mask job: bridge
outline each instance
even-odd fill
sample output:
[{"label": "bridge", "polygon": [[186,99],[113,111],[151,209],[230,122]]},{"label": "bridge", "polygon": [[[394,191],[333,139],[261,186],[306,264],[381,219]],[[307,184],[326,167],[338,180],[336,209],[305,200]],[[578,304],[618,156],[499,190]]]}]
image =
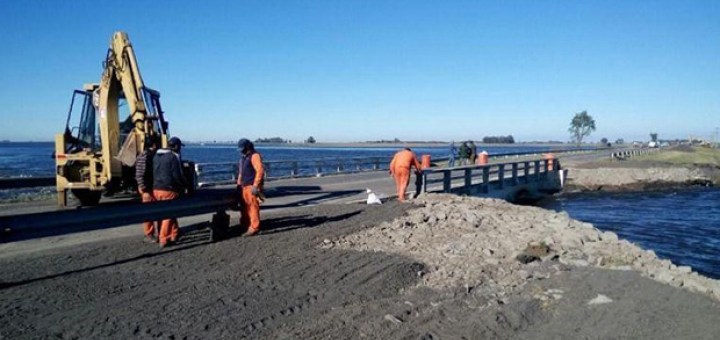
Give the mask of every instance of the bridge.
[{"label": "bridge", "polygon": [[[217,216],[224,216],[227,210],[235,210],[237,193],[234,184],[234,164],[201,164],[198,169],[201,176],[212,175],[194,195],[169,202],[157,202],[150,204],[140,204],[137,199],[118,199],[93,207],[80,207],[69,209],[59,209],[49,202],[0,207],[0,226],[4,240],[27,237],[16,235],[31,234],[35,237],[59,235],[71,232],[110,228],[166,218],[213,214],[217,223]],[[426,169],[410,188],[415,195],[425,192],[442,192],[499,198],[514,201],[532,200],[561,190],[564,173],[557,158],[554,162],[539,159],[539,154],[493,154],[489,164],[448,168],[438,166]],[[313,173],[304,175],[297,161],[282,162],[291,166],[284,167],[278,162],[270,165],[271,172],[275,168],[275,174],[266,186],[267,202],[261,206],[264,211],[330,203],[348,203],[364,201],[367,196],[366,189],[370,189],[382,198],[388,199],[394,196],[395,189],[393,181],[385,170],[390,160],[364,159],[352,159],[343,164],[325,160],[319,165],[314,161]],[[591,154],[602,157],[610,156],[609,150],[559,150],[553,152],[560,157],[579,157]],[[222,222],[214,225],[221,233],[226,227]],[[288,172],[283,175],[278,168]],[[223,168],[227,171],[217,171]]]}]

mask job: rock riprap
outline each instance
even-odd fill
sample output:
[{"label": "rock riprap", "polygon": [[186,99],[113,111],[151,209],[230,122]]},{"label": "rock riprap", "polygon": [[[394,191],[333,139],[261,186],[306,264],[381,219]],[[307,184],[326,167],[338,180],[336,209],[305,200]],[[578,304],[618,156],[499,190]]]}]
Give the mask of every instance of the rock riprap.
[{"label": "rock riprap", "polygon": [[653,251],[645,250],[628,241],[619,239],[615,233],[599,231],[590,224],[571,219],[567,214],[548,211],[540,208],[514,205],[501,200],[440,194],[427,194],[413,201],[417,208],[409,210],[405,216],[335,240],[323,240],[321,247],[393,253],[413,258],[427,265],[426,271],[417,272],[422,284],[432,288],[451,288],[464,287],[469,292],[488,294],[500,299],[505,295],[521,287],[531,280],[542,280],[574,266],[592,266],[617,270],[634,270],[645,276],[664,283],[720,298],[720,282],[701,276],[687,267],[674,265],[670,261],[659,259]]}]

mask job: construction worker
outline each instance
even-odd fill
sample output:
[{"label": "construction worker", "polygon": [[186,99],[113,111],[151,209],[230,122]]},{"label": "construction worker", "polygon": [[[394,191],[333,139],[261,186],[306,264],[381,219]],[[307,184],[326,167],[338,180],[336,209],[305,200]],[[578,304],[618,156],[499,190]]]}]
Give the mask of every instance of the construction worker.
[{"label": "construction worker", "polygon": [[247,139],[243,138],[238,141],[238,147],[242,154],[239,166],[239,173],[237,179],[237,184],[241,192],[240,197],[240,228],[246,231],[245,236],[252,236],[257,234],[260,230],[260,202],[264,197],[263,193],[264,175],[265,171],[261,155],[254,149],[254,144]]},{"label": "construction worker", "polygon": [[467,142],[464,142],[460,145],[458,153],[459,165],[459,166],[463,166],[467,164],[468,150],[469,152]]},{"label": "construction worker", "polygon": [[469,141],[468,144],[468,149],[469,153],[468,162],[470,165],[474,165],[476,161],[477,155],[477,151],[476,146],[473,141]]},{"label": "construction worker", "polygon": [[[183,145],[179,138],[173,137],[168,142],[168,148],[159,149],[155,154],[153,161],[153,190],[154,198],[158,201],[173,200],[178,198],[185,190],[188,186],[182,171],[182,164],[180,156],[181,148]],[[164,247],[177,241],[179,236],[179,226],[176,218],[162,220],[158,240],[161,247]]]},{"label": "construction worker", "polygon": [[[135,165],[135,178],[137,183],[137,187],[143,203],[147,203],[155,201],[153,193],[153,165],[152,161],[156,151],[159,146],[159,139],[156,135],[146,139],[146,147],[142,154],[137,159]],[[149,242],[157,242],[157,238],[156,234],[160,231],[155,226],[155,221],[146,221],[143,223],[145,240]]]},{"label": "construction worker", "polygon": [[453,140],[449,146],[449,158],[448,167],[454,167],[456,158],[457,150]]},{"label": "construction worker", "polygon": [[405,202],[405,196],[410,177],[410,171],[413,166],[416,170],[416,175],[420,175],[422,171],[419,163],[414,152],[409,148],[405,148],[395,154],[390,164],[389,171],[390,175],[394,178],[396,184],[398,200],[401,202]]}]

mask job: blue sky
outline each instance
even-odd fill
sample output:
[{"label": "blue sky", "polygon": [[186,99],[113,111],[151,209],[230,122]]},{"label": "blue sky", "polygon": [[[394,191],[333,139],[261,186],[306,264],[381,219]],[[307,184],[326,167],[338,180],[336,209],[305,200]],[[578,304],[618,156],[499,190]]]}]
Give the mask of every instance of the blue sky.
[{"label": "blue sky", "polygon": [[129,32],[146,84],[162,93],[162,102],[171,124],[171,133],[189,140],[230,140],[277,136],[301,141],[311,135],[320,141],[357,141],[398,138],[405,140],[457,140],[512,134],[519,140],[568,140],[567,126],[573,114],[586,109],[596,120],[598,129],[590,139],[646,139],[649,131],[657,131],[661,138],[708,136],[720,125],[720,1],[216,1],[0,1],[0,116],[7,123],[0,125],[0,139],[25,140],[52,140],[63,128],[72,90],[88,82],[98,82],[109,39],[116,29]]}]

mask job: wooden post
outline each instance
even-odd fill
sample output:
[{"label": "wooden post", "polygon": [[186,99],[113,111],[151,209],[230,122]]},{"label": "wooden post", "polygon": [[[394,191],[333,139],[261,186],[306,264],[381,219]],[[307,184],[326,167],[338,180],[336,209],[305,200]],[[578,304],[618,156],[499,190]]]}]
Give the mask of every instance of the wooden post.
[{"label": "wooden post", "polygon": [[471,192],[471,188],[472,184],[471,175],[472,170],[471,168],[468,168],[464,169],[464,191],[469,194]]},{"label": "wooden post", "polygon": [[446,193],[450,193],[451,187],[451,170],[445,170],[443,173],[443,192]]},{"label": "wooden post", "polygon": [[482,177],[482,191],[487,194],[489,191],[489,166],[485,166],[481,169],[483,170]]},{"label": "wooden post", "polygon": [[499,164],[498,167],[498,187],[499,189],[503,189],[504,187],[504,180],[505,164]]},{"label": "wooden post", "polygon": [[422,191],[423,193],[427,192],[427,176],[428,176],[427,172],[423,172],[422,175]]}]

